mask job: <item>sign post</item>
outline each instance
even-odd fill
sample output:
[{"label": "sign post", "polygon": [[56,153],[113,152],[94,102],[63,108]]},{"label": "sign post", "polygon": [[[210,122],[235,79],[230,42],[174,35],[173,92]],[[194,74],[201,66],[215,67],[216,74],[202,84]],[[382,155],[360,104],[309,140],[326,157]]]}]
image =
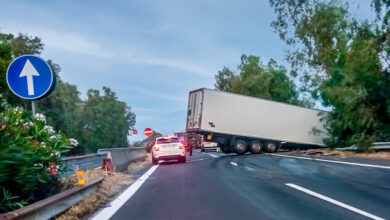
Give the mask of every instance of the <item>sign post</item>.
[{"label": "sign post", "polygon": [[12,61],[8,68],[6,76],[7,83],[11,91],[17,96],[23,99],[31,100],[32,111],[35,115],[36,110],[34,100],[41,99],[48,96],[54,89],[56,84],[56,79],[50,67],[42,58],[32,55],[24,55],[19,57]]}]

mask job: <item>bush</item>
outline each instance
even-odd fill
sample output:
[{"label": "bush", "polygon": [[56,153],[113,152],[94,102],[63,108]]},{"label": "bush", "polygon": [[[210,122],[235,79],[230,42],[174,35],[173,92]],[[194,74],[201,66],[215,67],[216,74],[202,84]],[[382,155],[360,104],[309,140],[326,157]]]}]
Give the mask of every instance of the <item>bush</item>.
[{"label": "bush", "polygon": [[6,194],[11,199],[7,200],[8,205],[0,206],[0,212],[5,212],[21,206],[26,202],[31,203],[44,198],[58,192],[61,186],[60,177],[65,170],[62,166],[61,154],[65,153],[78,143],[76,140],[67,138],[62,134],[56,131],[50,126],[46,124],[46,117],[38,113],[34,115],[20,107],[14,107],[8,104],[6,100],[0,98],[0,184],[3,198]]}]

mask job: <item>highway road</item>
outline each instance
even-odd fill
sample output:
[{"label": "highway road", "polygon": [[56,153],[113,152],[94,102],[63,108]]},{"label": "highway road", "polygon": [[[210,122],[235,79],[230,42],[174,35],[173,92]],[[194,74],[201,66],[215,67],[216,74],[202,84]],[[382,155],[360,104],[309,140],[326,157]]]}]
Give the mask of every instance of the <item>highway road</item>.
[{"label": "highway road", "polygon": [[232,154],[208,153],[195,152],[194,156],[187,158],[188,162],[184,164],[169,162],[164,162],[149,168],[140,178],[96,215],[92,219],[242,219],[381,219],[390,219],[390,163],[386,161],[355,159],[341,159],[326,157],[313,157],[319,160],[310,160],[300,155],[286,153],[236,156]]}]

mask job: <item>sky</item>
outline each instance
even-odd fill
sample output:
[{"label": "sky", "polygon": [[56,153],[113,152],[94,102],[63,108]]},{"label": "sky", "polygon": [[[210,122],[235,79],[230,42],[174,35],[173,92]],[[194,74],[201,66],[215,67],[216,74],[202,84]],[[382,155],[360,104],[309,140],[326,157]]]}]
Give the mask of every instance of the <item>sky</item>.
[{"label": "sky", "polygon": [[[60,75],[64,81],[77,85],[82,98],[86,98],[86,91],[91,88],[100,90],[106,85],[116,92],[119,100],[127,103],[136,115],[136,129],[140,132],[129,137],[130,142],[145,138],[142,131],[148,127],[161,133],[169,135],[185,129],[187,101],[189,91],[201,88],[214,88],[214,75],[225,66],[235,70],[242,54],[258,55],[263,62],[267,62],[271,58],[281,64],[288,65],[284,60],[286,46],[270,26],[275,17],[274,13],[267,0],[213,0],[182,1],[176,0],[136,0],[130,1],[76,0],[72,1],[22,0],[8,1],[0,0],[3,9],[0,15],[0,32],[16,34],[20,32],[42,38],[45,47],[41,57],[52,60],[63,68]],[[362,17],[372,16],[368,0],[359,0],[353,14]]]}]

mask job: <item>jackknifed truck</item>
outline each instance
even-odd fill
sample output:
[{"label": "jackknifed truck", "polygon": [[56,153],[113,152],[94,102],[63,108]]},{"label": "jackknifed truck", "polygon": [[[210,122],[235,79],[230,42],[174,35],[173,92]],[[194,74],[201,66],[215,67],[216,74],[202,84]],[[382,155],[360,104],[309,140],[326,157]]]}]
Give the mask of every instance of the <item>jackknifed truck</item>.
[{"label": "jackknifed truck", "polygon": [[203,88],[189,92],[188,107],[186,126],[186,132],[200,134],[208,141],[217,142],[222,152],[227,153],[234,152],[238,154],[243,154],[247,152],[257,154],[263,151],[270,153],[276,152],[283,145],[293,146],[295,145],[311,147],[320,147],[324,146],[323,139],[327,137],[324,127],[324,123],[321,119],[327,112],[264,99]]}]

